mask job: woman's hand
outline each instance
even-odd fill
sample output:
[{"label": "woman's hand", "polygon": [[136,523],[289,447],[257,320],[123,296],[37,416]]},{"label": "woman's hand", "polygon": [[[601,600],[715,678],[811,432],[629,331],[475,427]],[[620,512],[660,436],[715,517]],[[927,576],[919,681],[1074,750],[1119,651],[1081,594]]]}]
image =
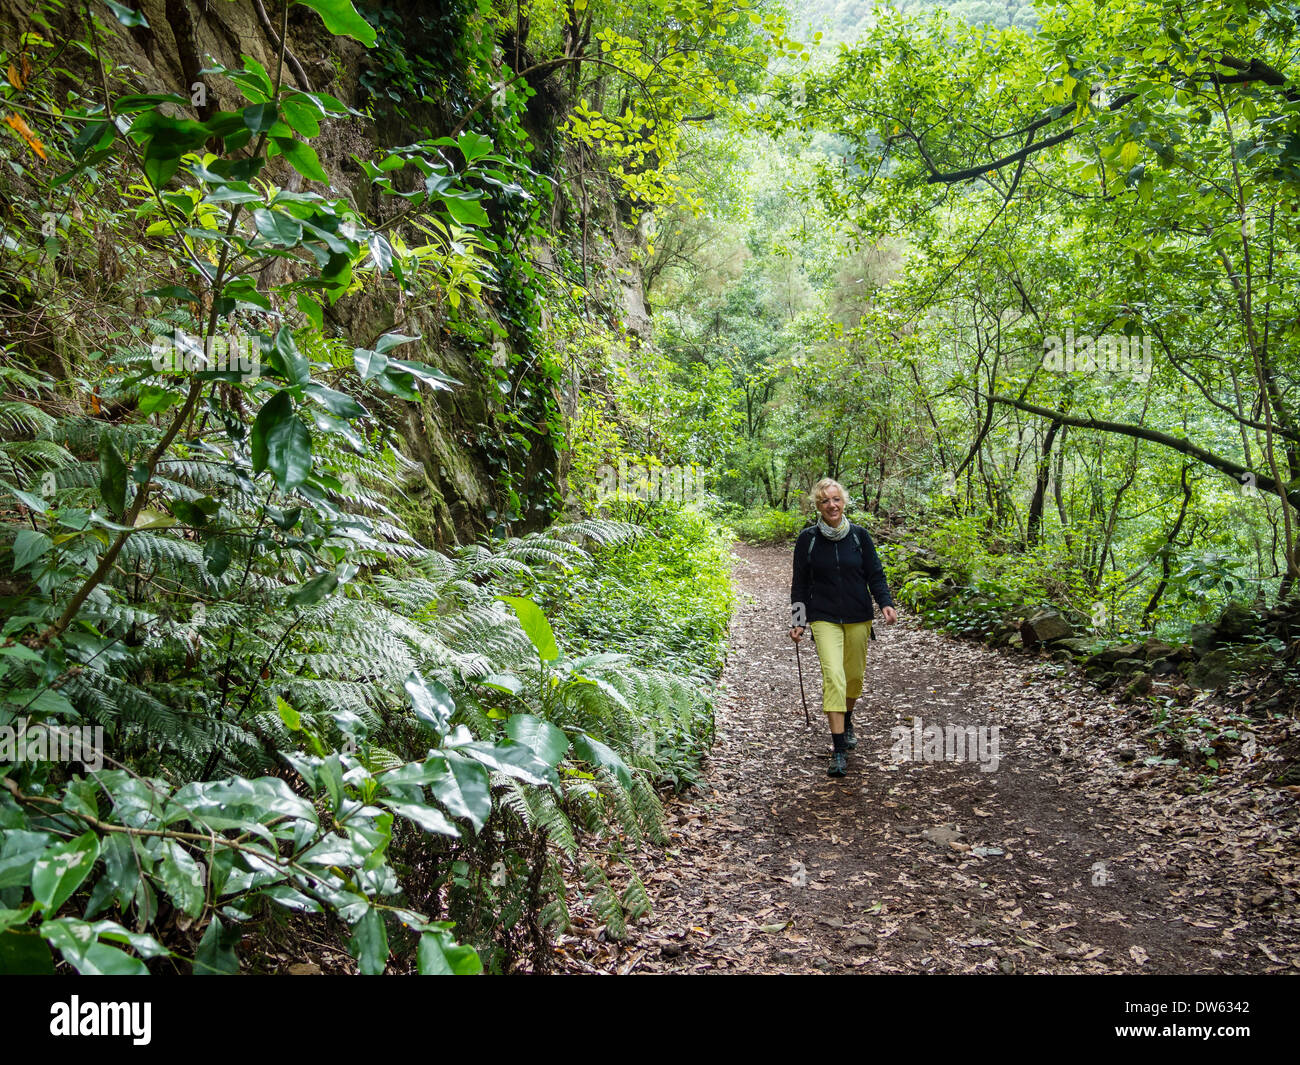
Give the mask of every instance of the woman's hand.
[{"label": "woman's hand", "polygon": [[802,626],[792,626],[789,631],[790,637],[793,641],[798,642],[802,637],[804,630]]},{"label": "woman's hand", "polygon": [[898,615],[896,609],[891,606],[887,606],[882,609],[883,617],[888,624],[892,624],[896,623]]}]

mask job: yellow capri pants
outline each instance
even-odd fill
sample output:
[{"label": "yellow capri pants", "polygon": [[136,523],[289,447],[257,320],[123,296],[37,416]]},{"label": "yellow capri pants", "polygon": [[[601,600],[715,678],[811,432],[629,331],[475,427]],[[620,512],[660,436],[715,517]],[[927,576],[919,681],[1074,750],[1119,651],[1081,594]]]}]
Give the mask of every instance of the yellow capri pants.
[{"label": "yellow capri pants", "polygon": [[824,621],[813,621],[810,625],[821,667],[823,686],[823,709],[825,713],[844,713],[847,701],[859,698],[862,689],[871,622],[840,624]]}]

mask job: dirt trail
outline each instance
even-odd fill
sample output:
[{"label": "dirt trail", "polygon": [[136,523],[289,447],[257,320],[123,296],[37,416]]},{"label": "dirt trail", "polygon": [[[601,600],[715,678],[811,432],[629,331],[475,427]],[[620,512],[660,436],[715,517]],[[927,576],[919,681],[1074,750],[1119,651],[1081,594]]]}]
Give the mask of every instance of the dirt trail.
[{"label": "dirt trail", "polygon": [[[704,786],[669,807],[670,846],[643,849],[635,862],[654,902],[654,916],[633,928],[622,946],[565,936],[568,961],[604,971],[1158,973],[1294,972],[1298,971],[1296,797],[1276,789],[1233,787],[1180,795],[1188,775],[1142,765],[1148,750],[1130,738],[1132,715],[1055,664],[918,629],[906,616],[870,645],[866,685],[854,721],[861,741],[842,780],[826,777],[829,736],[822,718],[815,652],[805,643],[802,656],[813,729],[805,728],[791,641],[787,635],[789,549],[739,547],[735,578],[743,599],[734,621],[715,747]],[[915,716],[926,726],[999,726],[996,769],[987,746],[983,761],[901,761],[890,729],[913,726]]]}]

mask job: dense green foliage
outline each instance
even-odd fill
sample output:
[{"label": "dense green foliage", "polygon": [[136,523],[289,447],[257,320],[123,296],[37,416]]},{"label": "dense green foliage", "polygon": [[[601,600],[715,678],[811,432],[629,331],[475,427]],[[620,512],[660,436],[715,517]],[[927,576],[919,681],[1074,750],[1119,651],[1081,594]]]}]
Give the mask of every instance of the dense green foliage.
[{"label": "dense green foliage", "polygon": [[[81,19],[51,4],[5,57],[8,181],[0,274],[4,320],[16,324],[0,374],[0,484],[7,493],[0,569],[0,721],[8,742],[0,804],[0,969],[39,973],[60,961],[82,972],[237,971],[293,922],[307,922],[345,946],[360,971],[472,972],[547,965],[547,933],[566,926],[571,882],[614,937],[649,905],[638,880],[616,895],[604,871],[626,839],[660,835],[660,788],[689,782],[712,735],[711,699],[730,602],[719,533],[694,513],[647,508],[639,525],[599,518],[510,537],[555,515],[560,502],[561,357],[569,331],[610,337],[605,275],[588,277],[587,227],[547,229],[550,212],[589,195],[626,196],[670,164],[675,115],[699,102],[678,73],[643,101],[656,112],[656,160],[630,164],[606,143],[613,181],[581,175],[561,191],[528,158],[563,169],[562,117],[529,114],[537,88],[500,61],[484,26],[510,26],[488,3],[455,4],[438,15],[313,3],[326,31],[372,46],[359,79],[363,111],[314,89],[288,46],[290,5],[277,6],[270,63],[249,55],[204,69],[224,96],[137,91],[136,73],[109,58],[146,19],[118,5]],[[438,552],[422,541],[438,520],[405,493],[422,476],[395,429],[404,418],[474,386],[500,398],[484,405],[476,441],[491,473],[497,541]],[[357,185],[341,196],[329,132],[363,120],[407,134],[405,145],[356,157]],[[667,672],[648,646],[691,617],[689,668]],[[646,81],[615,26],[630,13],[610,6],[597,48]],[[695,44],[726,42],[735,19],[701,8]],[[549,241],[575,279],[541,274],[528,242]],[[98,730],[103,743],[51,760],[48,745]],[[595,151],[590,100],[568,142]],[[445,353],[466,353],[472,382],[433,365]],[[365,318],[374,332],[350,334],[366,301],[397,309]],[[780,40],[780,24],[744,21],[753,41]],[[572,306],[543,323],[545,294],[565,293]],[[592,606],[593,592],[622,613],[611,627]],[[54,41],[71,31],[85,59],[68,59]],[[548,128],[557,139],[537,150],[530,137]],[[538,601],[562,623],[557,638]]]},{"label": "dense green foliage", "polygon": [[[840,478],[876,524],[906,523],[962,581],[1006,607],[1055,601],[1104,635],[1156,630],[1176,638],[1236,600],[1269,602],[1293,592],[1297,570],[1296,335],[1294,316],[1297,107],[1286,66],[1296,27],[1288,11],[1246,3],[1190,8],[1136,0],[1130,3],[1037,5],[1037,18],[972,18],[962,4],[879,5],[809,67],[791,67],[776,80],[755,119],[767,138],[699,140],[719,179],[746,191],[702,218],[676,217],[673,249],[656,278],[659,339],[683,367],[728,367],[733,435],[716,482],[743,534],[760,539],[797,528],[807,487],[822,474]],[[827,5],[804,5],[799,17],[835,15]]]},{"label": "dense green foliage", "polygon": [[632,516],[646,533],[630,545],[600,550],[600,568],[587,579],[577,578],[566,584],[561,624],[573,639],[589,647],[609,647],[626,653],[643,666],[670,661],[685,675],[705,678],[721,671],[725,637],[732,606],[729,584],[725,577],[728,560],[726,531],[699,512],[666,504],[640,507]]}]

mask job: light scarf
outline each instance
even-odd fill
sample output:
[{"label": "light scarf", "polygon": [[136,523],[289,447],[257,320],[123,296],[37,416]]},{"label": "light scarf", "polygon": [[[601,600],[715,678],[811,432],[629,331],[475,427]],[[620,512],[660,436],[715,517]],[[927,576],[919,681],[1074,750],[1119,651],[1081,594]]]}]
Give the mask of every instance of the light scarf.
[{"label": "light scarf", "polygon": [[847,536],[851,529],[851,523],[846,516],[842,515],[840,525],[836,528],[831,527],[819,516],[817,523],[818,528],[823,536],[833,541],[838,541]]}]

